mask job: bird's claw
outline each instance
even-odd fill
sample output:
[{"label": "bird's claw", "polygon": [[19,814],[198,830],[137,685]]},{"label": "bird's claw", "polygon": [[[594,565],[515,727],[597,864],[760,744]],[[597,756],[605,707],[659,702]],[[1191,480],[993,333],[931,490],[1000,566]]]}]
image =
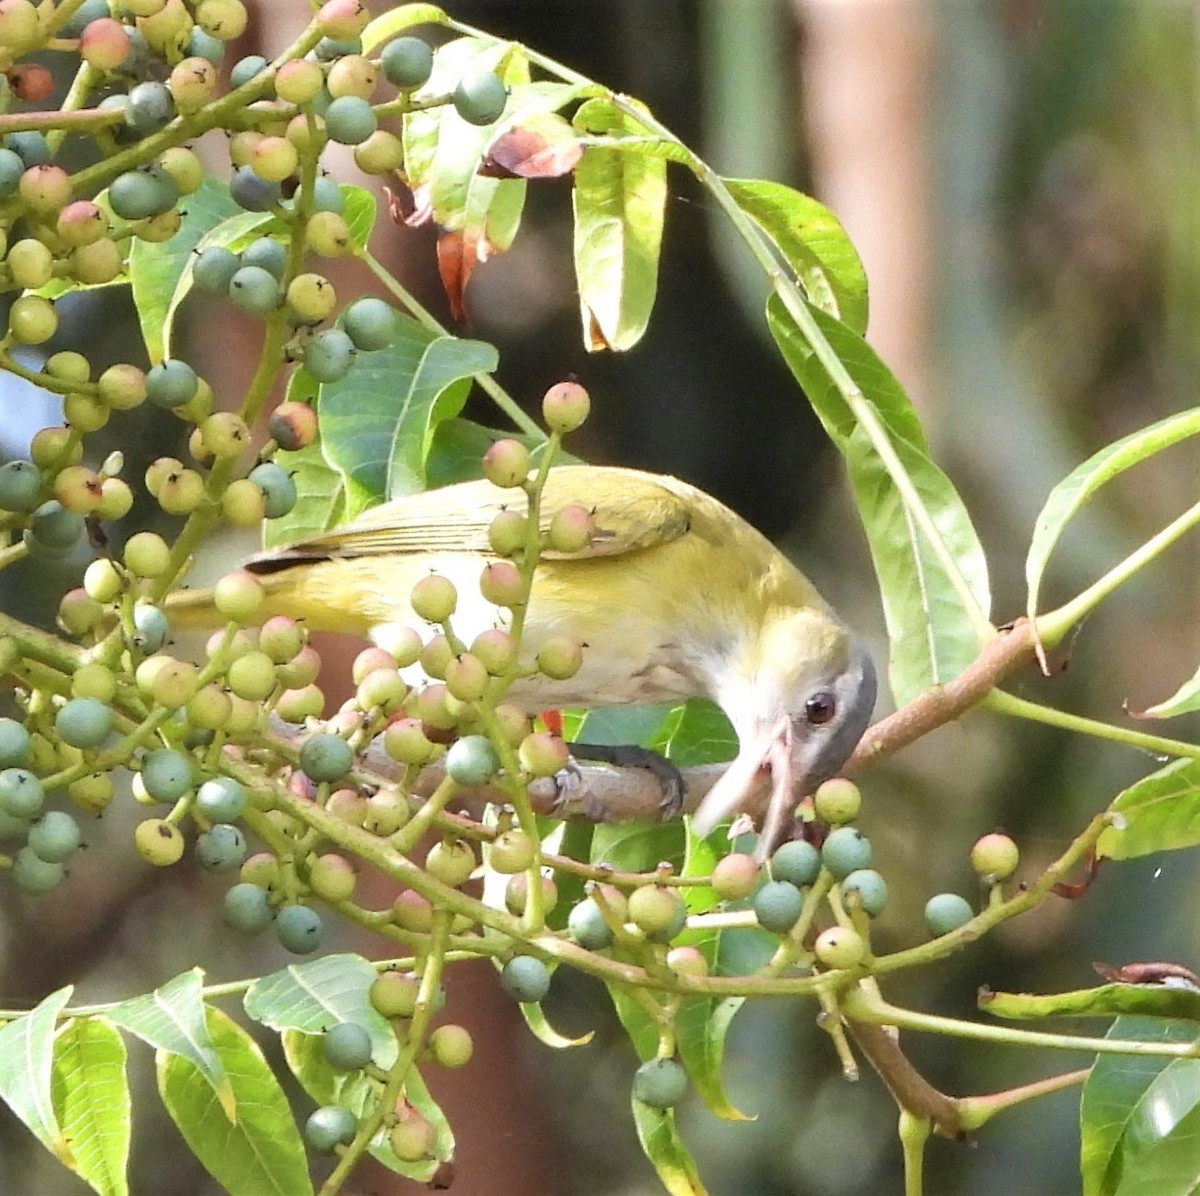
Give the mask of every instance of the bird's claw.
[{"label": "bird's claw", "polygon": [[686,790],[683,775],[675,764],[654,750],[634,745],[600,745],[575,742],[570,745],[572,754],[577,758],[602,762],[618,767],[641,767],[651,772],[659,782],[663,792],[659,807],[663,821],[679,816],[683,809]]}]

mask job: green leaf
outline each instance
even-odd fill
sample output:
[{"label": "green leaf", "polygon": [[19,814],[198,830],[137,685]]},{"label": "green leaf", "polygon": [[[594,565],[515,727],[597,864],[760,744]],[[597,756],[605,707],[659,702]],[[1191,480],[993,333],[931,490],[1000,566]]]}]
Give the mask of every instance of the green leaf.
[{"label": "green leaf", "polygon": [[[333,1071],[323,1057],[320,1038],[288,1029],[282,1036],[285,1057],[290,1068],[303,1088],[318,1105],[337,1103],[349,1109],[359,1120],[377,1110],[379,1085],[360,1071],[346,1073]],[[413,1065],[405,1077],[405,1099],[435,1127],[437,1134],[434,1158],[417,1162],[400,1161],[390,1149],[386,1127],[372,1137],[368,1152],[391,1170],[420,1182],[428,1182],[441,1163],[453,1157],[454,1137],[446,1117],[428,1091],[418,1069]]]},{"label": "green leaf", "polygon": [[1096,853],[1099,858],[1128,859],[1158,852],[1200,845],[1200,760],[1177,760],[1128,787],[1113,800],[1108,809],[1120,815],[1119,824],[1105,828],[1097,842]]},{"label": "green leaf", "polygon": [[340,188],[345,205],[343,215],[348,225],[353,243],[360,252],[366,248],[377,218],[377,202],[374,194],[359,186],[343,185]]},{"label": "green leaf", "polygon": [[[605,349],[626,350],[636,345],[646,330],[655,297],[667,191],[665,162],[658,156],[621,151],[593,144],[587,146],[575,170],[574,208],[574,259],[581,306],[585,346],[590,350]],[[600,133],[636,133],[639,125],[606,100],[590,100],[576,113],[576,123]]]},{"label": "green leaf", "polygon": [[706,1190],[701,1180],[695,1161],[679,1136],[673,1110],[659,1111],[632,1100],[633,1112],[639,1140],[646,1156],[653,1166],[666,1191],[671,1196],[705,1196]]},{"label": "green leaf", "polygon": [[842,225],[830,210],[811,197],[779,183],[764,181],[725,179],[724,183],[741,209],[766,232],[796,275],[813,305],[839,319],[853,331],[862,335],[866,330],[868,314],[867,278],[860,258]]},{"label": "green leaf", "polygon": [[229,1079],[238,1117],[229,1121],[217,1112],[217,1102],[208,1076],[185,1055],[159,1050],[157,1057],[158,1086],[163,1103],[194,1155],[231,1196],[304,1196],[313,1192],[305,1150],[286,1097],[262,1053],[248,1034],[223,1012],[211,1007],[207,1012],[207,1031]]},{"label": "green leaf", "polygon": [[1139,713],[1137,717],[1165,719],[1200,709],[1200,669],[1173,694],[1173,695]]},{"label": "green leaf", "polygon": [[110,1021],[133,1034],[161,1052],[181,1056],[209,1085],[231,1123],[239,1116],[233,1087],[209,1033],[202,988],[203,974],[198,968],[179,975],[151,993],[128,1000],[109,1010],[107,1016]]},{"label": "green leaf", "polygon": [[[950,577],[909,512],[895,481],[780,299],[772,295],[767,304],[768,323],[786,361],[806,393],[826,429],[845,458],[878,577],[890,642],[890,679],[895,703],[900,707],[931,686],[949,683],[977,658],[980,642],[976,628]],[[932,461],[918,420],[903,389],[863,339],[839,322],[813,308],[814,321],[868,402],[876,409],[900,461],[981,611],[986,615],[990,602],[985,556],[965,507],[950,481]]]},{"label": "green leaf", "polygon": [[[416,194],[418,210],[427,207],[439,228],[483,241],[489,252],[502,252],[510,246],[518,226],[526,189],[525,180],[488,178],[478,173],[487,146],[501,126],[508,127],[520,117],[511,98],[498,124],[477,127],[461,119],[451,104],[408,113],[402,119],[407,179]],[[473,38],[459,38],[440,47],[435,54],[433,72],[425,89],[431,94],[449,94],[465,74],[485,70],[495,71],[509,87],[529,83],[529,61],[512,42],[485,43]],[[546,107],[546,96],[558,96],[563,85],[543,84],[531,93],[538,107]]]},{"label": "green leaf", "polygon": [[[191,265],[197,248],[210,232],[231,217],[246,216],[230,196],[228,185],[207,177],[196,192],[186,197],[185,211],[179,231],[166,243],[151,243],[135,238],[129,256],[129,273],[143,337],[152,365],[162,361],[167,354],[176,309],[191,288]],[[260,214],[253,214],[258,223],[271,218]]]},{"label": "green leaf", "polygon": [[[463,418],[452,418],[439,422],[434,432],[426,460],[426,480],[430,489],[462,481],[473,480],[481,477],[481,460],[484,454],[496,440],[504,438],[517,439],[527,447],[535,464],[539,461],[547,443],[545,438],[492,429]],[[557,464],[577,463],[578,459],[560,449],[555,459]]]},{"label": "green leaf", "polygon": [[353,1022],[364,1027],[371,1035],[373,1060],[379,1067],[390,1068],[395,1061],[398,1051],[396,1036],[387,1020],[374,1009],[369,1000],[369,990],[377,975],[376,969],[360,955],[336,954],[293,965],[256,980],[245,995],[244,1007],[250,1017],[275,1030],[293,1029],[318,1035],[336,1023]]},{"label": "green leaf", "polygon": [[577,1037],[572,1038],[557,1031],[550,1023],[541,1005],[536,1003],[521,1003],[519,1007],[526,1024],[536,1039],[552,1049],[565,1049],[587,1045],[594,1037],[595,1032],[591,1030]]},{"label": "green leaf", "polygon": [[1115,1016],[1133,1014],[1145,1016],[1181,1018],[1200,1021],[1200,992],[1190,988],[1153,984],[1109,983],[1087,989],[1047,994],[987,992],[980,996],[979,1005],[982,1010],[996,1017],[1019,1020],[1066,1016],[1094,1016],[1110,1018]]},{"label": "green leaf", "polygon": [[53,1105],[65,1139],[71,1143],[75,1172],[102,1196],[126,1196],[129,1190],[126,1174],[131,1136],[131,1100],[125,1068],[126,1050],[120,1034],[103,1018],[81,1018],[70,1021],[55,1040],[51,1084]]},{"label": "green leaf", "polygon": [[363,53],[368,53],[411,27],[422,24],[445,24],[449,18],[440,6],[430,3],[407,3],[388,10],[370,21],[362,32]]},{"label": "green leaf", "polygon": [[1200,432],[1200,408],[1193,408],[1150,425],[1107,446],[1085,461],[1053,489],[1036,521],[1026,562],[1028,594],[1027,612],[1030,618],[1036,617],[1040,587],[1051,553],[1071,519],[1100,488],[1129,468],[1150,458],[1175,444]]},{"label": "green leaf", "polygon": [[69,1140],[60,1126],[52,1097],[52,1079],[56,1021],[72,995],[72,987],[65,987],[49,995],[30,1012],[0,1027],[0,1097],[51,1153],[73,1170],[79,1170]]},{"label": "green leaf", "polygon": [[691,767],[730,760],[737,754],[738,746],[737,736],[723,711],[714,703],[706,699],[694,699],[674,708],[659,729],[658,733],[648,745],[666,756],[681,768]]},{"label": "green leaf", "polygon": [[[263,521],[263,539],[265,548],[292,543],[325,531],[345,520],[348,506],[347,479],[325,459],[320,442],[316,441],[299,451],[277,453],[274,460],[290,473],[297,490],[297,502],[291,512],[278,518]],[[359,499],[360,505],[367,505],[364,497]]]},{"label": "green leaf", "polygon": [[347,479],[348,515],[353,516],[372,502],[425,489],[425,463],[437,424],[460,413],[474,374],[494,371],[498,362],[497,350],[489,344],[431,332],[412,320],[401,318],[396,342],[387,349],[360,355],[347,378],[321,386],[318,408],[324,457]]},{"label": "green leaf", "polygon": [[[1093,1066],[1081,1097],[1081,1168],[1084,1196],[1162,1196],[1195,1191],[1195,1178],[1200,1172],[1200,1155],[1197,1151],[1197,1111],[1200,1107],[1200,1060],[1100,1055]],[[1195,1042],[1198,1031],[1193,1023],[1124,1017],[1113,1024],[1107,1038],[1168,1043]],[[1164,1174],[1164,1163],[1183,1163],[1187,1176]],[[1189,1186],[1177,1184],[1184,1177]]]}]

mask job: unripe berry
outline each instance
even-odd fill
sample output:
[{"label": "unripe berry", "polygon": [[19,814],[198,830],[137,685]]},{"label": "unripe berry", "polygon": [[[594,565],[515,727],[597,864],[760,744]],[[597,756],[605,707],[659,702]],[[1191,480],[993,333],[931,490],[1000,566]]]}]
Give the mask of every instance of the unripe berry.
[{"label": "unripe berry", "polygon": [[111,71],[122,65],[129,55],[131,47],[130,38],[122,23],[108,16],[89,22],[81,35],[79,51],[84,61],[101,71]]},{"label": "unripe berry", "polygon": [[243,527],[254,527],[263,520],[265,512],[265,498],[263,489],[247,478],[233,481],[223,494],[221,502],[223,516],[236,526]]},{"label": "unripe berry", "polygon": [[71,694],[76,697],[92,697],[108,703],[116,693],[116,679],[112,669],[98,662],[90,662],[79,667],[71,677]]},{"label": "unripe berry", "polygon": [[232,703],[230,697],[219,685],[209,684],[200,689],[186,702],[186,711],[188,722],[194,727],[204,730],[218,730],[226,725],[232,710]]},{"label": "unripe berry", "polygon": [[84,588],[91,597],[102,603],[112,603],[124,589],[124,576],[109,558],[99,558],[89,564],[85,571],[83,580]]},{"label": "unripe berry", "polygon": [[842,881],[840,886],[843,900],[851,909],[856,905],[871,917],[877,917],[885,907],[888,895],[888,888],[882,875],[873,869],[861,869],[853,872]]},{"label": "unripe berry", "polygon": [[33,345],[42,344],[53,337],[58,327],[58,318],[53,304],[42,296],[25,294],[16,299],[9,310],[8,328],[10,337],[19,344]]},{"label": "unripe berry", "polygon": [[507,91],[502,80],[491,70],[473,72],[460,80],[453,93],[452,100],[455,110],[462,119],[474,125],[485,126],[493,123],[501,117],[507,102]]},{"label": "unripe berry", "polygon": [[563,382],[554,385],[544,394],[542,407],[544,420],[550,429],[561,434],[572,432],[582,425],[590,411],[590,399],[587,391],[575,382]]},{"label": "unripe berry", "polygon": [[250,701],[261,701],[268,697],[277,686],[277,678],[274,664],[266,654],[259,651],[251,651],[231,662],[226,677],[230,690],[237,696]]},{"label": "unripe berry", "polygon": [[205,486],[203,477],[195,471],[185,468],[174,473],[164,480],[156,497],[161,507],[167,514],[178,515],[187,515],[198,508],[204,498]]},{"label": "unripe berry", "polygon": [[378,78],[377,69],[371,61],[361,55],[347,55],[333,62],[326,79],[326,86],[330,95],[336,99],[342,96],[356,96],[363,99],[369,99],[377,86]]},{"label": "unripe berry", "polygon": [[642,885],[630,893],[628,901],[628,915],[630,920],[649,937],[661,941],[668,941],[682,930],[686,917],[686,908],[681,897],[676,889],[660,885]]},{"label": "unripe berry", "polygon": [[819,962],[830,968],[846,968],[853,967],[861,963],[866,953],[866,944],[857,932],[847,927],[835,926],[827,929],[818,936],[814,944],[814,953]]},{"label": "unripe berry", "polygon": [[168,360],[155,365],[146,376],[147,398],[156,405],[168,409],[178,408],[190,401],[197,392],[199,382],[195,370],[187,363],[180,360]]},{"label": "unripe berry", "polygon": [[107,368],[100,376],[97,383],[98,393],[101,400],[115,410],[128,410],[138,407],[146,398],[146,377],[143,371],[130,364],[119,363]]},{"label": "unripe berry", "polygon": [[348,225],[344,217],[334,211],[318,211],[312,215],[305,227],[305,242],[308,248],[322,257],[334,257],[343,256],[353,251],[353,239]]},{"label": "unripe berry", "polygon": [[517,662],[518,650],[517,642],[509,632],[497,628],[481,632],[471,644],[471,654],[481,662],[490,675],[499,676],[511,671]]},{"label": "unripe berry", "polygon": [[203,106],[214,94],[217,83],[217,72],[215,66],[208,59],[201,57],[189,57],[178,63],[172,70],[167,83],[176,106],[182,113],[190,113]]},{"label": "unripe berry", "polygon": [[324,75],[321,69],[316,63],[303,59],[291,59],[280,66],[275,79],[275,90],[279,98],[289,103],[300,105],[308,103],[321,91],[324,83]]},{"label": "unripe berry", "polygon": [[679,975],[703,977],[708,974],[708,963],[705,957],[698,948],[690,946],[678,946],[668,951],[665,960],[669,969]]},{"label": "unripe berry", "polygon": [[250,432],[243,419],[234,412],[217,412],[207,418],[200,426],[202,442],[207,451],[218,459],[226,459],[236,457],[250,442]]},{"label": "unripe berry", "polygon": [[92,244],[75,248],[69,258],[70,274],[80,282],[89,285],[104,285],[114,280],[122,273],[124,266],[121,250],[113,239],[105,237]]},{"label": "unripe berry", "polygon": [[148,819],[138,824],[134,834],[135,847],[139,855],[149,863],[162,868],[178,862],[182,857],[186,845],[183,836],[176,826],[162,819]]},{"label": "unripe berry", "polygon": [[348,40],[358,37],[365,28],[370,18],[370,14],[366,7],[357,0],[327,0],[318,11],[316,18],[317,26],[324,37],[336,40]]},{"label": "unripe berry", "polygon": [[[265,599],[265,590],[257,577],[244,569],[224,576],[216,584],[213,591],[213,602],[217,610],[229,620],[240,623],[250,623]],[[274,664],[268,656],[268,663]]]},{"label": "unripe berry", "polygon": [[34,434],[30,447],[30,455],[34,464],[40,468],[48,471],[68,465],[78,464],[82,458],[82,447],[77,438],[73,440],[67,427],[45,427]]},{"label": "unripe berry", "polygon": [[309,718],[319,717],[325,707],[325,697],[321,690],[313,684],[300,688],[288,688],[281,693],[275,705],[275,713],[285,722],[298,725],[303,723]]},{"label": "unripe berry", "polygon": [[413,890],[403,890],[394,900],[392,907],[392,920],[403,929],[420,933],[428,933],[432,926],[433,910],[428,900]]},{"label": "unripe berry", "polygon": [[522,485],[528,477],[530,466],[529,450],[521,442],[514,439],[502,439],[493,443],[484,455],[482,462],[484,476],[495,485],[502,487],[516,487]]},{"label": "unripe berry", "polygon": [[427,762],[434,753],[434,746],[425,735],[420,719],[406,718],[390,723],[383,733],[383,744],[385,752],[398,763],[418,765]]},{"label": "unripe berry", "polygon": [[364,829],[381,837],[388,837],[406,825],[411,816],[411,808],[406,797],[396,789],[385,788],[372,795],[367,800],[363,823]]},{"label": "unripe berry", "polygon": [[596,528],[594,517],[588,509],[578,504],[568,504],[556,512],[551,520],[548,532],[547,546],[553,552],[567,554],[579,553],[590,547]]},{"label": "unripe berry", "polygon": [[373,982],[369,990],[369,999],[373,1008],[385,1018],[410,1017],[415,1010],[417,997],[419,992],[419,982],[415,976],[397,971],[388,970],[380,973]]},{"label": "unripe berry", "polygon": [[351,863],[342,856],[332,853],[328,853],[316,858],[311,864],[309,874],[309,884],[315,894],[324,900],[332,902],[347,900],[352,897],[357,883],[357,875]]},{"label": "unripe berry", "polygon": [[395,667],[374,670],[359,683],[356,692],[356,702],[363,711],[379,710],[386,714],[390,714],[398,710],[408,694],[409,688]]},{"label": "unripe berry", "polygon": [[436,880],[455,888],[467,881],[475,870],[475,851],[465,839],[450,841],[442,839],[433,844],[425,858],[425,870]]},{"label": "unripe berry", "polygon": [[[289,285],[286,294],[286,301],[290,311],[299,322],[313,324],[322,322],[331,315],[337,304],[336,292],[329,280],[322,275],[313,273],[304,273],[296,276]],[[296,407],[303,404],[291,404]]]},{"label": "unripe berry", "polygon": [[109,477],[103,480],[101,501],[95,513],[99,519],[107,521],[121,519],[131,510],[133,503],[133,495],[129,485],[119,478]]},{"label": "unripe berry", "polygon": [[429,44],[419,37],[403,36],[390,41],[384,48],[381,55],[381,66],[388,81],[402,91],[410,91],[420,87],[429,79],[433,64],[433,52]]},{"label": "unripe berry", "polygon": [[551,980],[549,969],[541,960],[533,956],[516,955],[504,965],[501,974],[501,983],[506,993],[514,999],[522,1003],[540,1002],[548,993]]},{"label": "unripe berry", "polygon": [[844,826],[831,831],[821,849],[821,858],[823,865],[840,881],[857,869],[869,868],[872,862],[872,849],[869,841],[857,828]]},{"label": "unripe berry", "polygon": [[642,1064],[634,1075],[633,1096],[640,1102],[652,1108],[663,1110],[669,1109],[680,1103],[686,1094],[688,1082],[686,1071],[676,1059],[663,1057],[650,1060]]},{"label": "unripe berry", "polygon": [[365,174],[378,175],[397,170],[403,166],[405,159],[403,144],[397,136],[383,129],[378,129],[365,140],[355,147],[353,153],[355,163]]},{"label": "unripe berry", "polygon": [[30,166],[22,175],[18,185],[18,193],[30,211],[41,217],[56,216],[70,200],[72,192],[70,177],[63,168],[55,165],[46,164]]},{"label": "unripe berry", "polygon": [[487,857],[489,866],[496,872],[507,875],[523,872],[533,865],[536,856],[535,843],[522,830],[511,829],[500,834],[491,842]]},{"label": "unripe berry", "polygon": [[722,858],[714,867],[712,875],[712,882],[714,893],[723,900],[740,900],[750,896],[759,880],[759,866],[752,856],[744,853],[732,853]]},{"label": "unripe berry", "polygon": [[833,825],[848,823],[857,817],[861,807],[861,793],[852,781],[842,778],[836,778],[825,782],[819,787],[813,797],[815,814],[823,821]]},{"label": "unripe berry", "polygon": [[202,0],[196,9],[196,21],[202,30],[224,42],[236,40],[244,33],[248,23],[248,14],[242,0]]},{"label": "unripe berry", "polygon": [[80,588],[66,592],[60,601],[58,612],[58,623],[69,635],[82,636],[95,628],[104,616],[104,607],[89,596]]},{"label": "unripe berry", "polygon": [[123,551],[123,559],[126,566],[134,576],[145,578],[154,578],[162,575],[169,566],[170,550],[161,536],[150,532],[140,532],[129,538]]},{"label": "unripe berry", "polygon": [[479,585],[480,591],[485,600],[497,606],[511,608],[521,605],[525,598],[525,584],[516,566],[509,561],[498,561],[486,565],[481,573]]},{"label": "unripe berry", "polygon": [[53,489],[54,496],[65,509],[83,515],[91,514],[99,505],[102,495],[101,481],[98,475],[86,466],[76,465],[66,467],[55,477]]},{"label": "unripe berry", "polygon": [[68,425],[74,430],[82,434],[93,432],[104,426],[108,422],[111,413],[108,407],[89,394],[75,393],[63,397],[63,414]]},{"label": "unripe berry", "polygon": [[[408,1108],[403,1118],[395,1123],[389,1132],[388,1143],[394,1155],[403,1162],[414,1163],[431,1157],[436,1149],[437,1137],[435,1128],[424,1116],[414,1109]],[[329,0],[330,5],[341,0]]]},{"label": "unripe berry", "polygon": [[151,684],[150,693],[155,703],[172,710],[176,710],[186,705],[196,694],[198,687],[198,672],[195,666],[189,662],[169,658],[157,671]]},{"label": "unripe berry", "polygon": [[582,646],[570,636],[552,636],[542,645],[537,654],[538,669],[546,676],[554,680],[565,680],[574,676],[580,669],[583,659]]},{"label": "unripe berry", "polygon": [[958,894],[950,893],[942,893],[930,898],[925,907],[924,914],[926,924],[931,934],[936,937],[946,934],[958,929],[973,918],[974,912],[968,902]]},{"label": "unripe berry", "polygon": [[763,929],[776,934],[785,934],[795,925],[803,909],[803,893],[792,883],[774,879],[762,885],[753,896],[753,907],[756,918]]},{"label": "unripe berry", "polygon": [[432,574],[416,582],[411,592],[410,601],[414,613],[420,618],[432,623],[442,623],[453,614],[457,603],[457,592],[452,582],[447,578],[438,574]]},{"label": "unripe berry", "polygon": [[277,671],[280,682],[286,686],[298,688],[312,683],[320,673],[321,665],[320,656],[310,645],[306,645],[288,661],[279,665]]},{"label": "unripe berry", "polygon": [[257,176],[269,182],[281,182],[294,174],[299,167],[299,156],[296,148],[286,137],[274,136],[265,136],[255,146],[250,156],[248,165],[252,168]]},{"label": "unripe berry", "polygon": [[10,246],[6,260],[13,283],[20,288],[35,289],[43,286],[52,278],[53,264],[53,256],[49,248],[39,240],[32,238],[25,238]]},{"label": "unripe berry", "polygon": [[1009,837],[1001,833],[994,832],[980,838],[972,847],[970,855],[971,865],[974,871],[982,877],[990,877],[996,881],[1006,880],[1015,872],[1019,862],[1019,850],[1015,842]]},{"label": "unripe berry", "polygon": [[290,512],[294,507],[298,497],[294,480],[284,468],[273,462],[265,462],[250,471],[249,480],[261,488],[264,499],[264,515],[269,519],[282,517]]},{"label": "unripe berry", "polygon": [[89,200],[77,200],[67,205],[59,215],[56,224],[56,229],[60,237],[68,246],[75,247],[91,245],[109,232],[109,222],[106,214],[98,205]]},{"label": "unripe berry", "polygon": [[553,776],[567,766],[569,759],[569,748],[562,738],[547,732],[538,732],[528,735],[519,745],[518,754],[521,767],[532,776]]},{"label": "unripe berry", "polygon": [[452,695],[462,701],[475,701],[482,697],[489,679],[488,671],[482,662],[471,653],[464,653],[448,661],[445,678],[447,687]]}]

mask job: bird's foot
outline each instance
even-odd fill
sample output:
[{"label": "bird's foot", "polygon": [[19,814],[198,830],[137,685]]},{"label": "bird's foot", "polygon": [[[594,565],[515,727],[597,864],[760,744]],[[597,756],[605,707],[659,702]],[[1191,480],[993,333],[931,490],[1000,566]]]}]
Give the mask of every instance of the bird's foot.
[{"label": "bird's foot", "polygon": [[636,745],[603,745],[574,742],[569,745],[572,755],[580,759],[596,761],[619,767],[641,767],[651,772],[660,783],[663,793],[660,809],[662,820],[678,817],[683,808],[685,793],[685,783],[682,774],[676,765],[654,750]]}]

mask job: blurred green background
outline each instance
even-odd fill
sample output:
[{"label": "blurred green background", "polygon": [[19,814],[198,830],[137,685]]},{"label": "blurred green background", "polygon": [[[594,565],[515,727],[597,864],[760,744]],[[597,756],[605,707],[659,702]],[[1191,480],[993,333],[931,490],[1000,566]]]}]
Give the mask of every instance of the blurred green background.
[{"label": "blurred green background", "polygon": [[[1024,607],[1023,557],[1034,518],[1051,485],[1102,444],[1193,403],[1200,349],[1200,7],[1185,0],[568,0],[449,0],[453,15],[523,41],[644,101],[723,173],[789,181],[830,203],[863,251],[872,288],[871,340],[910,389],[939,459],[966,497],[989,555],[1000,623]],[[560,183],[531,188],[530,215],[512,252],[480,269],[468,292],[472,334],[501,346],[501,381],[532,407],[548,384],[574,371],[592,392],[595,414],[574,452],[677,474],[714,492],[788,547],[820,588],[885,653],[881,615],[862,536],[839,468],[760,320],[765,289],[690,179],[674,173],[659,300],[650,334],[624,357],[589,357],[582,349],[571,277],[568,190]],[[476,1029],[480,1056],[466,1072],[438,1078],[462,1144],[454,1191],[460,1195],[639,1196],[661,1190],[637,1148],[626,1095],[633,1063],[598,987],[560,972],[550,1012],[565,1031],[598,1030],[590,1047],[558,1055],[532,1041],[482,966],[455,979],[449,1013]],[[920,941],[923,902],[942,888],[975,896],[966,852],[977,836],[1001,826],[1020,842],[1027,876],[1058,853],[1090,816],[1156,761],[1129,751],[980,713],[946,728],[865,776],[866,828],[893,898],[878,927],[880,951]],[[682,1111],[681,1124],[714,1193],[732,1196],[856,1196],[901,1190],[894,1106],[873,1074],[846,1084],[809,1004],[778,1001],[745,1008],[731,1036],[727,1069],[731,1098],[757,1121],[723,1125],[697,1106]],[[283,952],[232,942],[214,913],[220,886],[186,867],[154,875],[128,849],[130,814],[99,824],[69,886],[36,903],[3,891],[0,998],[19,1006],[74,978],[88,1001],[143,991],[199,960],[217,981],[284,964]],[[888,980],[887,996],[921,1009],[972,1018],[977,987],[1036,991],[1089,986],[1092,961],[1196,960],[1195,854],[1108,866],[1080,901],[1056,900],[940,967]],[[1009,688],[1062,708],[1117,722],[1168,694],[1196,668],[1197,553],[1187,541],[1090,617],[1050,681],[1026,671]],[[974,1148],[934,1141],[926,1189],[941,1196],[1006,1192],[1051,1196],[1077,1191],[1077,1093],[1069,1092],[1002,1116]],[[1048,603],[1066,598],[1196,499],[1197,454],[1185,446],[1109,488],[1069,533],[1045,588]],[[953,1094],[985,1092],[1085,1065],[1086,1059],[907,1036],[911,1056],[933,1082]],[[135,1103],[136,1192],[209,1192],[148,1088]],[[82,1192],[11,1121],[0,1121],[0,1194]],[[52,350],[102,336],[109,359],[127,359],[135,342],[127,305],[110,295],[78,302]],[[229,311],[196,303],[189,318],[194,360],[231,395],[241,380]],[[377,250],[444,316],[433,267],[432,230],[381,229]],[[282,0],[254,0],[255,24],[240,53],[280,47],[307,7]],[[10,388],[0,394],[6,452],[53,415]],[[45,618],[51,577],[6,576],[5,606]],[[175,422],[164,417],[144,457],[177,451]],[[406,1184],[373,1172],[361,1191],[407,1192]],[[1198,728],[1185,718],[1167,731],[1188,738]],[[151,1086],[146,1051],[133,1056]],[[367,280],[345,276],[340,294]]]}]

